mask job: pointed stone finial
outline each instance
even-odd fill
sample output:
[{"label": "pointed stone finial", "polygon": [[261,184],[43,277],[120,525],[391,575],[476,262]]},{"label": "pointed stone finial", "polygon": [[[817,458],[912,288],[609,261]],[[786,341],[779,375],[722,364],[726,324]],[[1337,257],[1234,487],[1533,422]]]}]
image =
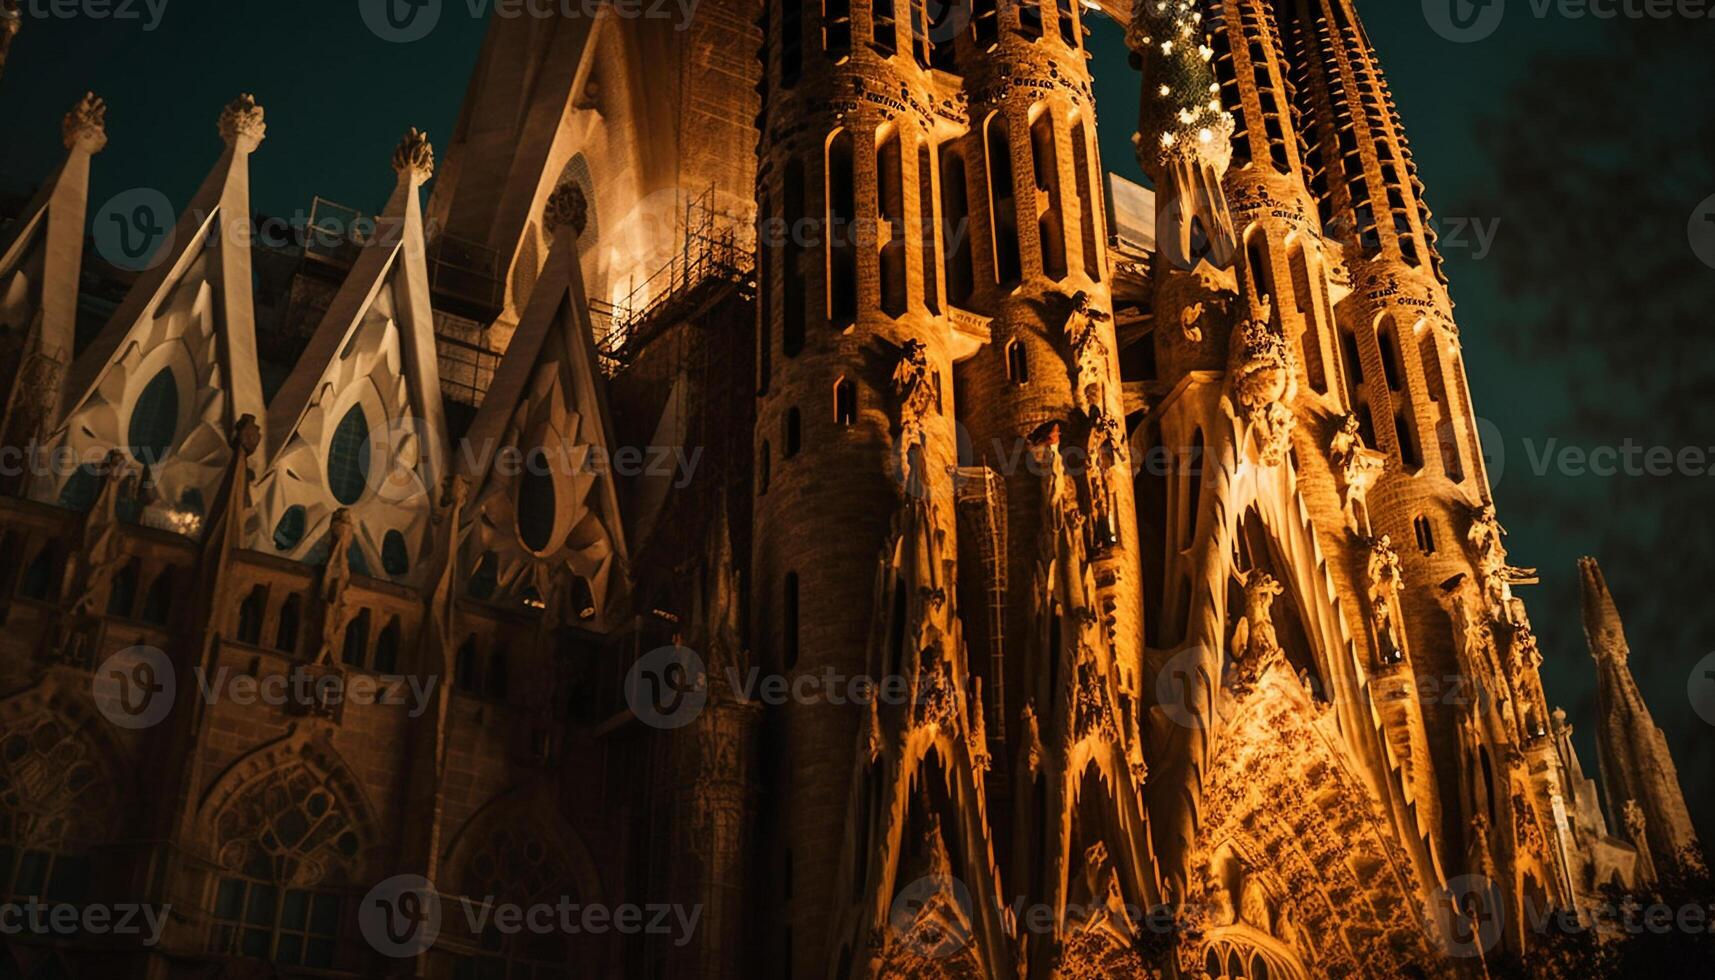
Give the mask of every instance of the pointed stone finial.
[{"label": "pointed stone finial", "polygon": [[563,226],[569,226],[575,236],[580,236],[586,226],[588,213],[588,203],[579,185],[573,182],[566,182],[557,188],[551,195],[544,210],[544,225],[552,236]]},{"label": "pointed stone finial", "polygon": [[264,139],[266,131],[264,109],[257,104],[253,95],[246,93],[227,106],[220,116],[218,127],[223,141],[229,146],[246,153],[253,152]]},{"label": "pointed stone finial", "polygon": [[81,147],[91,154],[100,152],[106,146],[105,119],[107,107],[104,101],[89,91],[65,116],[62,123],[62,135],[65,147],[69,150]]},{"label": "pointed stone finial", "polygon": [[392,165],[395,173],[404,178],[408,176],[417,183],[424,183],[434,175],[434,151],[426,133],[420,131],[413,127],[408,130],[401,139],[393,155]]},{"label": "pointed stone finial", "polygon": [[1593,657],[1599,660],[1610,658],[1623,662],[1629,660],[1629,649],[1625,636],[1622,622],[1598,562],[1592,557],[1579,558],[1581,589],[1581,602],[1586,638]]}]

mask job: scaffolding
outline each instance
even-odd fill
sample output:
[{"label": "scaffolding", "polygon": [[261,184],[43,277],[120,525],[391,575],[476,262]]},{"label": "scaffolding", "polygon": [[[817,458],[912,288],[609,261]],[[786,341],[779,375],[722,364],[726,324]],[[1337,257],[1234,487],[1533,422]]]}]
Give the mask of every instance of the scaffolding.
[{"label": "scaffolding", "polygon": [[619,302],[590,301],[590,313],[596,336],[597,353],[603,370],[611,376],[624,368],[659,331],[676,322],[688,320],[720,299],[731,289],[755,290],[755,245],[748,221],[715,207],[715,189],[712,184],[684,206],[683,232],[678,252]]}]

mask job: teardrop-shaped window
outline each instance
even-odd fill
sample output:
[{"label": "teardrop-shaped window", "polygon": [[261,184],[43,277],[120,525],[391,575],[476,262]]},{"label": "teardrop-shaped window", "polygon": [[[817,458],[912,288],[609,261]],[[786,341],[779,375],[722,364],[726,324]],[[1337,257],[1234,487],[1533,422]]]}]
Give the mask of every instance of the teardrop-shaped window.
[{"label": "teardrop-shaped window", "polygon": [[553,472],[539,462],[544,456],[532,454],[530,463],[521,477],[517,497],[517,521],[520,538],[528,549],[540,555],[551,547],[556,521],[557,496]]},{"label": "teardrop-shaped window", "polygon": [[274,546],[280,551],[290,551],[300,543],[306,530],[306,509],[300,505],[294,505],[283,513],[273,533]]},{"label": "teardrop-shaped window", "polygon": [[164,368],[155,375],[141,393],[132,408],[128,428],[129,453],[140,463],[149,464],[160,462],[173,447],[177,431],[179,408],[179,392],[177,383],[171,369]]},{"label": "teardrop-shaped window", "polygon": [[354,406],[340,422],[332,438],[328,452],[327,475],[329,490],[338,502],[348,506],[356,503],[362,498],[367,482],[370,465],[368,441],[369,427],[361,406]]},{"label": "teardrop-shaped window", "polygon": [[384,571],[390,576],[401,577],[408,573],[410,566],[409,550],[403,534],[395,529],[387,532],[382,541],[382,562]]}]

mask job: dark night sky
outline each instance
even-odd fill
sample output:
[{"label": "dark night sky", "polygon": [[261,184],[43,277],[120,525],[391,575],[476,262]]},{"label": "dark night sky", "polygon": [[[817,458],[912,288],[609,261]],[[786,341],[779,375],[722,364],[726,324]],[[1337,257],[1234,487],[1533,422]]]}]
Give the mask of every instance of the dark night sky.
[{"label": "dark night sky", "polygon": [[[1636,547],[1603,554],[1604,543],[1662,534],[1670,498],[1707,511],[1709,491],[1647,477],[1593,478],[1534,472],[1528,457],[1549,439],[1588,447],[1614,440],[1576,409],[1596,398],[1627,399],[1631,382],[1592,392],[1588,369],[1625,351],[1556,345],[1556,331],[1503,294],[1502,267],[1553,231],[1507,223],[1500,208],[1478,204],[1497,195],[1495,151],[1481,124],[1483,118],[1528,110],[1514,91],[1551,59],[1610,47],[1637,23],[1532,16],[1532,6],[1514,2],[1496,34],[1478,43],[1454,44],[1432,32],[1417,1],[1372,0],[1361,7],[1400,107],[1443,238],[1475,405],[1488,423],[1486,451],[1507,461],[1491,473],[1515,564],[1541,566],[1544,584],[1525,591],[1546,658],[1545,677],[1551,703],[1565,705],[1577,727],[1586,770],[1594,776],[1594,680],[1576,608],[1575,557],[1597,552],[1629,624],[1633,662],[1658,723],[1666,729],[1706,841],[1715,826],[1715,749],[1686,689],[1693,665],[1710,651],[1711,605],[1694,584],[1708,579],[1711,559],[1695,552],[1670,570]],[[86,88],[108,100],[110,146],[96,161],[91,199],[98,202],[131,187],[154,187],[182,206],[220,150],[213,126],[220,107],[241,92],[253,92],[267,111],[269,137],[252,161],[253,204],[258,211],[287,217],[307,210],[315,194],[368,210],[379,205],[392,184],[389,154],[406,126],[424,128],[441,147],[451,130],[484,30],[465,2],[447,0],[440,22],[427,39],[400,45],[381,40],[365,27],[356,2],[266,3],[249,0],[170,0],[161,22],[146,32],[138,22],[30,19],[17,41],[0,92],[0,187],[29,186],[59,160],[58,119]],[[1106,166],[1140,180],[1130,149],[1138,86],[1117,31],[1104,23],[1093,39]],[[1627,127],[1655,126],[1681,102],[1708,117],[1710,86],[1687,86],[1677,98],[1647,102],[1643,94],[1605,92],[1623,109],[1610,120],[1623,145]],[[1704,187],[1646,233],[1678,260],[1690,257],[1685,221],[1715,184],[1707,146],[1696,178]],[[1707,310],[1715,296],[1715,271],[1691,261],[1676,282]],[[1625,211],[1606,196],[1567,198],[1563,207],[1613,223],[1616,239]],[[1715,370],[1715,355],[1701,336],[1681,336],[1690,375]],[[1705,429],[1655,435],[1668,445],[1715,447],[1715,433]],[[1449,233],[1473,221],[1496,232],[1486,254],[1467,232],[1454,242]],[[1713,21],[1677,27],[1710,41]],[[1544,291],[1580,289],[1575,281],[1536,283]],[[1672,589],[1660,584],[1670,571],[1688,584]]]}]

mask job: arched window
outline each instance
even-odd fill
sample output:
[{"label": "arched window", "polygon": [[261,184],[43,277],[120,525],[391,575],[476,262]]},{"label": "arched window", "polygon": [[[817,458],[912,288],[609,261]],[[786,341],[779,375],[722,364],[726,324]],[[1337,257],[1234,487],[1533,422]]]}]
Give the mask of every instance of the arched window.
[{"label": "arched window", "polygon": [[1005,348],[1005,355],[1008,380],[1019,385],[1026,384],[1030,381],[1027,351],[1023,344],[1015,337],[1008,341]]},{"label": "arched window", "polygon": [[467,588],[468,593],[474,598],[486,600],[493,598],[498,586],[498,557],[494,551],[487,551],[481,556],[472,572]]},{"label": "arched window", "polygon": [[479,665],[477,659],[477,640],[474,634],[468,636],[458,649],[455,660],[455,686],[466,692],[475,693],[480,690]]},{"label": "arched window", "polygon": [[57,547],[51,541],[41,547],[24,571],[16,590],[19,596],[38,600],[49,601],[58,597],[57,576],[60,564]]},{"label": "arched window", "polygon": [[781,0],[781,86],[788,89],[793,87],[801,77],[802,67],[803,25],[802,20],[803,4],[794,0]]},{"label": "arched window", "polygon": [[371,623],[371,610],[363,609],[346,624],[342,649],[342,661],[346,664],[360,669],[366,666]]},{"label": "arched window", "polygon": [[289,655],[296,655],[301,619],[301,597],[294,593],[287,596],[280,609],[274,648]]},{"label": "arched window", "polygon": [[830,59],[840,60],[849,55],[852,29],[851,22],[850,0],[823,0],[822,13],[823,43],[824,50]]},{"label": "arched window", "polygon": [[1021,29],[1025,36],[1034,40],[1042,37],[1043,31],[1043,18],[1039,0],[1019,0],[1018,5]]},{"label": "arched window", "polygon": [[924,0],[919,5],[927,8],[928,22],[929,67],[951,72],[955,66],[955,35],[960,27],[952,17],[955,10],[963,11],[962,5],[948,0]]},{"label": "arched window", "polygon": [[401,628],[398,616],[392,616],[377,639],[373,668],[377,673],[392,674],[397,670]]},{"label": "arched window", "polygon": [[970,221],[964,154],[955,148],[942,153],[941,186],[942,229],[945,251],[945,270],[949,302],[958,305],[968,302],[974,287],[973,261],[970,242]]},{"label": "arched window", "polygon": [[157,463],[164,459],[174,446],[179,414],[179,392],[176,378],[170,368],[164,368],[157,373],[140,394],[133,406],[128,426],[129,452],[135,460],[146,465]]},{"label": "arched window", "polygon": [[485,677],[485,695],[494,700],[504,701],[508,699],[509,692],[508,681],[508,650],[503,644],[491,651],[488,664],[488,670]]},{"label": "arched window", "polygon": [[[895,16],[894,0],[872,0],[871,8],[873,41],[875,50],[885,57],[892,57],[897,51],[897,26]],[[906,0],[910,4],[914,0]]]},{"label": "arched window", "polygon": [[906,0],[912,40],[913,59],[920,68],[927,69],[932,67],[931,43],[925,7],[927,3],[935,3],[940,7],[951,6],[936,0]]},{"label": "arched window", "polygon": [[368,478],[370,465],[368,441],[370,430],[361,406],[353,406],[336,428],[328,449],[327,472],[328,488],[338,503],[349,506],[355,504],[362,498]]},{"label": "arched window", "polygon": [[900,133],[891,126],[884,128],[876,153],[876,171],[877,197],[883,235],[878,251],[881,302],[884,313],[896,317],[905,312],[907,301],[907,247],[904,198],[905,194]]},{"label": "arched window", "polygon": [[1414,417],[1407,408],[1402,407],[1395,412],[1395,426],[1400,449],[1401,459],[1408,472],[1416,472],[1422,470],[1423,462],[1420,442],[1416,436]]},{"label": "arched window", "polygon": [[776,277],[776,238],[779,231],[774,221],[774,214],[769,196],[765,192],[759,200],[757,238],[758,270],[757,274],[759,313],[756,337],[757,361],[756,396],[761,397],[767,395],[772,371],[772,350],[774,330],[774,292]]},{"label": "arched window", "polygon": [[800,448],[801,442],[801,416],[798,407],[790,407],[785,414],[783,436],[784,445],[783,454],[785,458],[790,459],[796,456]]},{"label": "arched window", "polygon": [[99,493],[104,478],[99,467],[93,464],[84,464],[74,471],[63,486],[59,499],[59,507],[79,513],[87,512],[92,508]]},{"label": "arched window", "polygon": [[[1093,177],[1088,131],[1083,119],[1080,115],[1074,119],[1071,130],[1075,175],[1075,187],[1078,198],[1082,245],[1082,258],[1084,273],[1092,282],[1101,282],[1103,275],[1102,237],[1095,202],[1094,181],[1100,177]],[[1066,0],[1061,0],[1063,31],[1070,22]]]},{"label": "arched window", "polygon": [[855,322],[858,303],[856,232],[856,206],[854,172],[853,137],[848,130],[838,130],[829,139],[826,150],[826,248],[827,288],[826,307],[828,320],[837,327],[845,327]]},{"label": "arched window", "polygon": [[238,622],[236,636],[239,642],[259,646],[268,596],[268,588],[263,585],[256,585],[241,603],[238,612]]},{"label": "arched window", "polygon": [[383,569],[386,574],[393,577],[403,577],[410,571],[410,559],[409,550],[404,536],[397,528],[389,531],[383,536],[381,555]]},{"label": "arched window", "polygon": [[986,52],[998,43],[999,29],[996,0],[974,0],[971,17],[972,37],[979,51]]},{"label": "arched window", "polygon": [[1404,388],[1404,369],[1399,346],[1396,323],[1392,315],[1382,317],[1377,330],[1377,336],[1385,378],[1388,387],[1391,391],[1398,392]]},{"label": "arched window", "polygon": [[140,561],[134,557],[111,579],[105,615],[126,618],[130,617],[134,603],[140,575]]},{"label": "arched window", "polygon": [[[1030,127],[1030,132],[1035,185],[1041,204],[1038,209],[1037,223],[1043,275],[1056,281],[1064,280],[1067,270],[1066,247],[1061,199],[1060,172],[1053,112],[1044,105],[1038,105]],[[1029,4],[1024,9],[1033,9]]]},{"label": "arched window", "polygon": [[789,670],[795,667],[798,660],[800,648],[799,635],[799,578],[797,572],[788,572],[784,578],[782,593],[782,631],[783,639],[782,662],[783,668]]},{"label": "arched window", "polygon": [[273,545],[279,551],[290,551],[298,546],[306,532],[306,509],[301,505],[294,505],[284,512],[277,523],[273,533]]},{"label": "arched window", "polygon": [[858,409],[858,395],[856,385],[850,379],[842,377],[836,383],[834,390],[834,419],[837,425],[848,426],[856,424]]},{"label": "arched window", "polygon": [[171,568],[165,568],[156,576],[145,595],[141,617],[144,621],[155,625],[164,626],[169,623],[176,594],[176,571]]},{"label": "arched window", "polygon": [[985,124],[985,144],[988,173],[989,206],[995,262],[995,274],[997,285],[1017,284],[1021,276],[1021,261],[1019,252],[1017,206],[1015,195],[1011,150],[1006,119],[997,112],[990,115]]},{"label": "arched window", "polygon": [[1328,394],[1328,384],[1323,358],[1322,340],[1324,327],[1320,315],[1319,290],[1319,277],[1315,276],[1302,241],[1295,240],[1289,248],[1289,263],[1292,274],[1295,306],[1304,324],[1302,346],[1306,377],[1311,388],[1321,394]]},{"label": "arched window", "polygon": [[941,309],[939,275],[941,264],[937,246],[938,226],[934,192],[934,167],[932,146],[926,139],[918,142],[918,177],[915,187],[918,197],[921,268],[923,279],[923,305],[932,314],[939,314]]},{"label": "arched window", "polygon": [[1423,555],[1433,555],[1436,551],[1436,547],[1432,522],[1427,515],[1419,515],[1414,519],[1413,524],[1417,546]]},{"label": "arched window", "polygon": [[807,309],[804,262],[807,240],[813,231],[806,223],[807,203],[805,198],[806,188],[803,163],[796,158],[787,163],[783,181],[785,204],[783,291],[784,305],[782,352],[788,358],[794,357],[803,349]]},{"label": "arched window", "polygon": [[1060,38],[1067,46],[1076,50],[1081,46],[1081,42],[1074,17],[1072,0],[1057,0],[1057,9]]},{"label": "arched window", "polygon": [[529,462],[519,480],[517,495],[517,524],[520,540],[532,553],[541,554],[550,549],[557,518],[557,495],[554,475],[548,468],[546,452],[527,456]]},{"label": "arched window", "polygon": [[1265,235],[1259,227],[1253,227],[1245,234],[1246,252],[1246,263],[1245,274],[1253,291],[1253,295],[1259,300],[1272,297],[1270,271],[1268,259],[1268,245]]}]

